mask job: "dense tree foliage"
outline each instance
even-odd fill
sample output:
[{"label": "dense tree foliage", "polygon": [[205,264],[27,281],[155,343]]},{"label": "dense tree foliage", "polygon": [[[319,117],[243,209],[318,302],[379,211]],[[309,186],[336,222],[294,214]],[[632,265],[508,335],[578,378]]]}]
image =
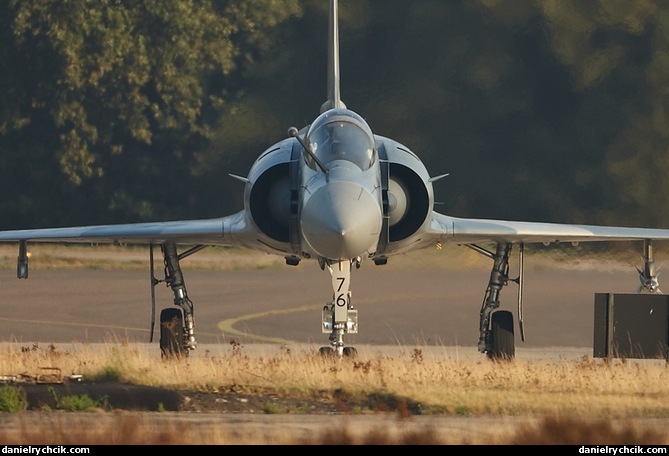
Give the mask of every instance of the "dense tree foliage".
[{"label": "dense tree foliage", "polygon": [[[219,216],[241,208],[242,186],[226,173],[245,174],[255,158],[294,125],[300,127],[312,120],[326,96],[327,1],[323,0],[148,0],[140,2],[121,0],[8,0],[0,5],[0,180],[2,228]],[[452,173],[434,185],[440,211],[455,215],[585,223],[669,226],[669,209],[662,202],[669,189],[669,112],[669,4],[661,0],[452,0],[341,0],[342,94],[346,105],[364,115],[376,133],[402,141],[424,160],[432,174]]]},{"label": "dense tree foliage", "polygon": [[[18,220],[35,223],[108,221],[133,217],[142,218],[189,215],[192,193],[190,169],[194,154],[211,136],[225,101],[237,97],[241,71],[271,44],[272,28],[302,10],[296,1],[255,0],[249,1],[149,0],[140,2],[116,0],[28,0],[3,1],[2,66],[0,72],[4,85],[0,124],[4,187],[3,214],[20,213]],[[35,211],[44,215],[30,218]]]}]

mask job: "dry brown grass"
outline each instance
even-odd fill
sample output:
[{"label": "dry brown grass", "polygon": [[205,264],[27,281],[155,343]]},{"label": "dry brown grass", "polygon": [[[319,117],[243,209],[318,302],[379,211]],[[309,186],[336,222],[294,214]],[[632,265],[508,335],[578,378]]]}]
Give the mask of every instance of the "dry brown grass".
[{"label": "dry brown grass", "polygon": [[[206,426],[195,424],[161,424],[140,414],[116,414],[105,420],[80,420],[76,418],[49,420],[47,426],[28,417],[20,418],[16,430],[0,429],[0,444],[15,445],[205,445],[236,444],[271,445],[280,444],[293,445],[297,444],[318,445],[379,444],[386,445],[407,444],[430,445],[585,445],[668,445],[669,440],[664,429],[645,430],[632,423],[613,424],[606,420],[593,421],[565,418],[546,418],[535,424],[520,425],[502,437],[485,429],[464,433],[456,431],[448,432],[429,426],[421,429],[416,427],[403,431],[392,431],[381,425],[361,430],[345,423],[310,433],[296,433],[288,426],[284,426],[282,431],[264,434],[261,427],[249,431],[241,429],[229,422]],[[480,436],[472,436],[476,432],[480,432]]]},{"label": "dry brown grass", "polygon": [[[44,244],[34,243],[29,246],[30,256],[29,260],[30,268],[35,270],[60,269],[132,270],[147,270],[149,263],[149,250],[147,246],[125,246],[103,245],[93,246],[85,244]],[[188,269],[215,270],[233,270],[260,269],[278,267],[284,264],[284,257],[239,248],[217,247],[210,247],[189,258]],[[18,250],[18,246],[5,244],[0,244],[0,269],[15,269]],[[160,250],[156,245],[154,252],[156,264],[160,265],[162,261]]]},{"label": "dry brown grass", "polygon": [[[457,417],[476,419],[486,417],[494,420],[521,419],[503,435],[482,432],[478,437],[430,428],[405,427],[405,432],[390,432],[387,427],[367,427],[364,434],[342,423],[336,432],[313,432],[308,435],[277,435],[245,434],[228,426],[179,425],[178,432],[169,425],[157,426],[137,415],[106,411],[95,426],[73,426],[73,420],[49,422],[48,429],[40,429],[31,413],[55,416],[58,412],[26,412],[17,431],[0,430],[0,443],[55,443],[68,444],[109,443],[113,444],[252,443],[548,443],[669,444],[669,436],[662,430],[669,418],[669,369],[664,360],[601,360],[586,358],[574,361],[515,360],[510,362],[494,362],[484,359],[453,359],[446,355],[426,354],[421,347],[406,350],[397,356],[378,355],[356,359],[328,359],[310,351],[298,353],[288,347],[280,347],[273,353],[253,353],[240,346],[232,346],[218,354],[206,352],[183,360],[165,361],[159,359],[145,347],[121,343],[112,343],[105,345],[82,345],[69,351],[55,346],[25,346],[6,344],[0,351],[0,374],[34,373],[42,366],[58,366],[65,375],[80,374],[86,379],[114,378],[127,383],[202,391],[233,391],[336,400],[343,395],[357,405],[344,411],[352,417],[378,413],[380,399],[408,404],[404,413],[396,412],[396,419],[410,422],[412,416]],[[648,418],[654,426],[640,426]]]},{"label": "dry brown grass", "polygon": [[[149,263],[148,246],[122,246],[106,245],[33,243],[29,245],[30,257],[30,267],[36,269],[54,269],[145,270]],[[639,247],[630,243],[621,243],[603,248],[595,245],[571,246],[527,247],[526,254],[532,258],[532,267],[541,268],[600,268],[605,264],[607,268],[618,266],[628,268],[632,265],[638,265],[641,259]],[[411,267],[449,269],[476,269],[489,270],[491,264],[488,258],[464,246],[445,244],[440,249],[430,248],[397,256],[385,267],[392,268]],[[190,257],[188,261],[188,269],[223,270],[245,270],[283,267],[284,257],[242,248],[220,247],[211,246]],[[18,245],[0,243],[0,269],[15,269],[18,250]],[[657,243],[655,247],[655,255],[658,262],[663,262],[664,243]],[[161,261],[159,247],[154,253],[158,265]]]},{"label": "dry brown grass", "polygon": [[9,344],[0,352],[0,373],[36,372],[40,366],[57,366],[66,374],[80,374],[89,379],[111,377],[127,383],[176,389],[192,389],[202,391],[221,391],[235,385],[237,391],[264,391],[308,397],[314,395],[332,397],[343,392],[351,397],[381,394],[404,398],[420,405],[422,414],[443,413],[455,415],[549,415],[559,417],[600,417],[619,418],[651,416],[669,418],[669,370],[664,360],[592,359],[586,356],[577,361],[531,360],[517,359],[511,362],[493,362],[483,358],[458,360],[434,350],[428,355],[419,347],[408,349],[398,356],[376,355],[370,357],[331,359],[320,356],[315,349],[297,353],[287,346],[272,353],[253,353],[241,346],[233,346],[215,354],[205,351],[182,361],[163,361],[145,346],[120,343],[82,345],[75,351],[63,351],[56,346],[32,347]]}]

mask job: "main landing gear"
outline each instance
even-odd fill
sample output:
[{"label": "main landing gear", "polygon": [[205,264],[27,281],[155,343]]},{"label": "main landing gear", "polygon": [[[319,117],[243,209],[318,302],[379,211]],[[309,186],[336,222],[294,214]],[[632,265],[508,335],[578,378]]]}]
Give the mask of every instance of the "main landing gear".
[{"label": "main landing gear", "polygon": [[320,347],[319,354],[328,356],[335,355],[350,357],[357,357],[357,350],[353,347],[344,346],[343,338],[345,334],[354,334],[358,332],[358,311],[351,306],[350,277],[351,268],[355,265],[358,269],[361,264],[360,258],[353,260],[319,260],[322,270],[327,267],[332,277],[333,301],[325,305],[322,311],[322,333],[329,333],[330,346]]},{"label": "main landing gear", "polygon": [[[514,358],[515,354],[514,341],[514,326],[513,315],[510,311],[497,310],[500,304],[499,296],[502,288],[511,280],[519,284],[518,299],[518,318],[521,337],[524,342],[524,333],[522,311],[523,268],[524,244],[520,243],[519,274],[518,279],[509,279],[509,257],[511,250],[511,243],[500,242],[496,246],[495,254],[475,245],[467,246],[493,259],[493,265],[480,314],[480,336],[478,344],[479,351],[486,354],[489,358],[497,360]],[[658,270],[654,260],[651,240],[647,239],[643,241],[643,254],[644,268],[637,268],[640,281],[640,285],[636,292],[662,293],[659,287]]]},{"label": "main landing gear", "polygon": [[[514,323],[512,312],[503,310],[496,310],[500,305],[499,297],[501,290],[509,281],[509,257],[511,250],[511,243],[497,243],[495,254],[475,245],[468,245],[472,249],[493,259],[493,265],[480,314],[480,336],[478,344],[478,350],[487,355],[489,359],[498,360],[511,359],[515,357]],[[518,312],[522,339],[524,340],[524,334],[522,322],[522,295],[523,273],[523,258],[524,246],[520,243],[520,270],[519,277],[511,280],[519,284],[518,301]]]},{"label": "main landing gear", "polygon": [[206,246],[196,246],[180,254],[177,253],[176,245],[171,243],[161,244],[161,250],[163,254],[165,280],[157,280],[154,275],[153,245],[150,246],[151,288],[152,312],[151,335],[152,342],[155,310],[155,286],[159,283],[164,282],[172,289],[174,296],[174,303],[178,308],[167,308],[161,311],[160,318],[160,341],[161,357],[166,358],[176,358],[187,356],[190,351],[195,349],[197,345],[194,334],[194,319],[193,304],[188,296],[182,272],[179,264],[180,260],[204,248]]},{"label": "main landing gear", "polygon": [[659,287],[659,283],[658,278],[659,272],[654,260],[652,244],[651,240],[644,240],[643,248],[644,252],[642,256],[644,263],[643,269],[636,267],[637,271],[639,274],[640,285],[637,290],[637,293],[647,292],[652,293],[663,294]]}]

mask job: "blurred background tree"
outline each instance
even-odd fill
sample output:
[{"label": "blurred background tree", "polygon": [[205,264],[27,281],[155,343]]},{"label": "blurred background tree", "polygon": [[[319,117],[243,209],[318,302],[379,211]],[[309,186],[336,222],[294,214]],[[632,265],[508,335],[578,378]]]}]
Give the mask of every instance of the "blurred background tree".
[{"label": "blurred background tree", "polygon": [[[0,78],[4,90],[0,94],[0,224],[5,228],[215,217],[241,210],[243,185],[226,174],[245,175],[258,154],[285,136],[288,126],[302,127],[316,116],[326,96],[327,0],[149,0],[142,2],[103,0],[9,0],[0,6]],[[669,226],[669,209],[660,203],[669,191],[669,135],[667,124],[669,65],[669,4],[661,0],[517,0],[513,2],[498,0],[340,0],[342,97],[347,106],[363,115],[376,133],[399,140],[418,154],[433,174],[451,173],[435,184],[438,211],[454,215],[529,220],[632,225]]]},{"label": "blurred background tree", "polygon": [[2,197],[0,208],[3,226],[32,226],[78,223],[100,223],[159,218],[189,217],[199,212],[198,205],[212,204],[212,200],[198,184],[192,172],[195,152],[203,148],[212,136],[226,102],[240,95],[244,69],[271,46],[273,32],[279,23],[300,14],[301,8],[297,1],[263,0],[241,1],[149,0],[140,2],[117,0],[73,0],[60,3],[48,0],[8,0],[1,5],[2,26],[0,74],[3,84],[0,112],[0,142]]}]

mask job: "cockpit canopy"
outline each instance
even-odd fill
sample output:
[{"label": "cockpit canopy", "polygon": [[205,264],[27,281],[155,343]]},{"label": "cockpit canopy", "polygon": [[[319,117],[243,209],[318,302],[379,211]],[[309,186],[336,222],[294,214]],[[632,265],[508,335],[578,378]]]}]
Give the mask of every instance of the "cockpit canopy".
[{"label": "cockpit canopy", "polygon": [[[320,161],[326,165],[336,160],[346,160],[352,162],[364,171],[368,169],[375,161],[375,143],[371,129],[362,117],[347,109],[332,109],[322,114],[313,122],[308,131],[306,141],[312,152]],[[316,165],[307,154],[306,158],[310,166],[315,169]]]}]

